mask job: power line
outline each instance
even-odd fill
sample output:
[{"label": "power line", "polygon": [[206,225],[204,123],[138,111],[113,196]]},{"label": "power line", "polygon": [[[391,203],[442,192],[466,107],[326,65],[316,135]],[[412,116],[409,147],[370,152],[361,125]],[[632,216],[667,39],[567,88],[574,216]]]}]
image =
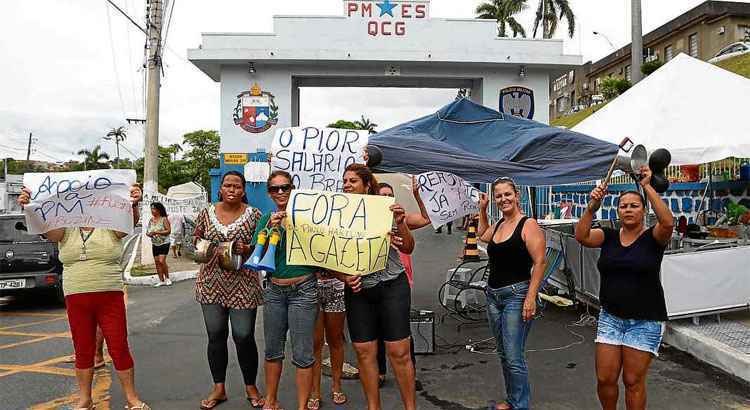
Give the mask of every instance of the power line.
[{"label": "power line", "polygon": [[106,21],[107,21],[110,44],[113,69],[115,76],[116,82],[117,92],[119,99],[123,116],[126,116],[126,113],[124,101],[122,94],[119,73],[117,67],[117,63],[115,53],[115,49],[112,31],[111,21],[109,8],[105,4]]}]

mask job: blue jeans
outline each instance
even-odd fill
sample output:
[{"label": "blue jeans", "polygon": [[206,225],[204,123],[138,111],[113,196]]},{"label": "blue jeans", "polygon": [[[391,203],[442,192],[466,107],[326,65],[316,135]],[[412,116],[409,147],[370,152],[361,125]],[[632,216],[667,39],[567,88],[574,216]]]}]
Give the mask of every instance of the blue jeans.
[{"label": "blue jeans", "polygon": [[488,319],[491,330],[496,340],[498,356],[500,357],[505,384],[507,401],[514,409],[529,409],[530,388],[528,378],[528,371],[525,356],[525,349],[526,339],[531,326],[531,321],[525,322],[522,317],[523,305],[528,289],[528,281],[496,289],[488,287],[486,291]]},{"label": "blue jeans", "polygon": [[299,368],[308,368],[314,364],[313,345],[314,331],[318,313],[318,289],[316,276],[312,275],[309,279],[299,284],[283,286],[270,282],[264,294],[265,303],[263,309],[264,319],[265,361],[276,361],[283,360],[285,348],[287,330],[290,334],[292,347],[292,363]]}]

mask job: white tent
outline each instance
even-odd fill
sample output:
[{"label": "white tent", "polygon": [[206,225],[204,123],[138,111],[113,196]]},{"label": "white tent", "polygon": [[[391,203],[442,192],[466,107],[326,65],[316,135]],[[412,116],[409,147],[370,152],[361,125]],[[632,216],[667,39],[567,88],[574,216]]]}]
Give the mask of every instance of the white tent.
[{"label": "white tent", "polygon": [[684,54],[680,54],[672,60],[573,128],[575,131],[617,144],[625,137],[629,137],[635,144],[644,144],[649,151],[659,148],[667,148],[672,154],[672,165],[698,164],[721,160],[730,157],[750,157],[750,80]]},{"label": "white tent", "polygon": [[202,186],[194,182],[188,182],[186,183],[170,187],[167,192],[167,196],[174,199],[189,199],[197,197],[201,197],[203,200],[207,200],[206,191]]}]

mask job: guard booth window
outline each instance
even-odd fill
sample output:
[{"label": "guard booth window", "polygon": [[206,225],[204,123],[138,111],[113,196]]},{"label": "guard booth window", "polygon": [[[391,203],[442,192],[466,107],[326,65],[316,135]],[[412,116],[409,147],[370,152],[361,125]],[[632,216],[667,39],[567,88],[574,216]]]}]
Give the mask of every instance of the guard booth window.
[{"label": "guard booth window", "polygon": [[689,55],[693,57],[698,58],[699,57],[698,42],[698,37],[697,33],[693,33],[695,34],[690,35],[688,41],[689,51]]}]

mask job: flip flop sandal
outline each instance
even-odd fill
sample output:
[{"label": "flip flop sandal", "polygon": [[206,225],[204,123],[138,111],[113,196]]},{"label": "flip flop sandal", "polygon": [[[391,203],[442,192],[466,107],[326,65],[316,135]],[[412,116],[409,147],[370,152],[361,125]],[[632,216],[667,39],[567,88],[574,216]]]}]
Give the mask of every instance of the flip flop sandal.
[{"label": "flip flop sandal", "polygon": [[149,406],[144,402],[143,402],[140,404],[142,405],[129,407],[128,405],[125,405],[125,410],[151,410],[150,406]]},{"label": "flip flop sandal", "polygon": [[345,393],[341,392],[334,392],[336,391],[332,392],[332,399],[334,403],[334,404],[339,405],[345,404],[348,400],[348,399]]},{"label": "flip flop sandal", "polygon": [[251,408],[258,409],[262,409],[265,403],[265,399],[261,397],[251,398],[253,397],[246,397],[247,400],[250,404]]},{"label": "flip flop sandal", "polygon": [[307,401],[306,408],[309,410],[319,410],[320,408],[320,398],[309,398]]},{"label": "flip flop sandal", "polygon": [[205,405],[201,403],[199,408],[202,410],[210,410],[214,408],[227,401],[229,399],[225,398],[221,399],[219,398],[215,398],[213,399],[209,399],[203,400],[207,403],[209,403],[213,402],[213,405]]}]

